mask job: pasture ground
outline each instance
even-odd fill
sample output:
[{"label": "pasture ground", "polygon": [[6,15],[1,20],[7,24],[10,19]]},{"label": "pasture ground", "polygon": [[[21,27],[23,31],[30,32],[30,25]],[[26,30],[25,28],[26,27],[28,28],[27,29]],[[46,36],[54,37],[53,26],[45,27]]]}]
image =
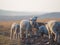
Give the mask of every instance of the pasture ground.
[{"label": "pasture ground", "polygon": [[[20,45],[20,39],[16,40],[10,40],[9,35],[10,37],[10,29],[11,25],[13,22],[17,22],[19,25],[20,21],[0,21],[0,45]],[[47,40],[48,42],[48,37],[41,37],[43,38],[38,37],[38,39],[32,38],[29,39],[30,42],[34,42],[33,43],[29,45],[48,45],[46,44],[45,44]],[[42,20],[38,19],[37,22],[46,22],[50,20],[54,20],[54,19],[44,19]],[[59,20],[60,22],[60,19],[56,19],[55,20]],[[23,43],[22,45],[27,45]],[[35,41],[32,41],[33,40]]]}]

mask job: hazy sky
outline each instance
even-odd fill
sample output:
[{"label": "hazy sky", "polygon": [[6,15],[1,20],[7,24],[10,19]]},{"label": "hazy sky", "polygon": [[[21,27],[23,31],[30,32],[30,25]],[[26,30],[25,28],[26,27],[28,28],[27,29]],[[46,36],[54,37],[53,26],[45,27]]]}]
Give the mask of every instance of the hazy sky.
[{"label": "hazy sky", "polygon": [[0,0],[0,9],[9,10],[16,11],[20,11],[33,12],[60,12],[60,0]]}]

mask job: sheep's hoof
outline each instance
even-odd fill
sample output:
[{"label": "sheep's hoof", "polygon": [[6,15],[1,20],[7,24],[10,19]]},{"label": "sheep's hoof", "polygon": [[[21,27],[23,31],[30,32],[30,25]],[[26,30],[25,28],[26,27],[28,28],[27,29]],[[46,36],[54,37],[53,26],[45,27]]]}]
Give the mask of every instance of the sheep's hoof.
[{"label": "sheep's hoof", "polygon": [[47,42],[46,45],[50,44],[51,43]]}]

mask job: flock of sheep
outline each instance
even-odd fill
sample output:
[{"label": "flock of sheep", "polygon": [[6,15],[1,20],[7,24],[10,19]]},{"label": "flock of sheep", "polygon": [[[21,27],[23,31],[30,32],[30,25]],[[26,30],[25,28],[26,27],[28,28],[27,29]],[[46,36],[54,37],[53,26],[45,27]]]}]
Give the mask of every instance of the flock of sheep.
[{"label": "flock of sheep", "polygon": [[32,37],[32,29],[33,31],[32,27],[33,28],[37,29],[36,34],[36,35],[41,36],[45,35],[44,34],[48,36],[49,38],[49,44],[51,45],[55,44],[53,45],[57,45],[60,44],[60,22],[55,20],[48,21],[48,22],[43,25],[43,23],[40,27],[38,22],[36,22],[37,18],[38,17],[33,16],[35,17],[33,17],[29,20],[23,20],[19,23],[21,24],[13,23],[11,27],[10,39],[16,39],[21,38],[22,40],[23,36],[23,32],[25,34],[25,38],[28,38],[28,33],[31,34],[29,36]]}]

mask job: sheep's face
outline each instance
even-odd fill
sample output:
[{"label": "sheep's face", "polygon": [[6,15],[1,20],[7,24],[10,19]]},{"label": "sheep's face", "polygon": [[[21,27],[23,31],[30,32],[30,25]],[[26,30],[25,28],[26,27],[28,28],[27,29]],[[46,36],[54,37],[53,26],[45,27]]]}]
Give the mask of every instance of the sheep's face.
[{"label": "sheep's face", "polygon": [[30,22],[33,27],[37,26],[36,25],[36,21],[31,20],[33,21]]},{"label": "sheep's face", "polygon": [[37,23],[36,24],[37,17],[33,16],[35,17],[30,18],[31,24],[33,28],[38,28]]},{"label": "sheep's face", "polygon": [[48,35],[48,31],[44,25],[42,25],[41,27],[40,25],[38,32],[40,35],[43,34]]},{"label": "sheep's face", "polygon": [[44,29],[42,28],[45,28],[41,26],[40,26],[38,31],[37,29],[37,34],[40,36],[42,36],[43,32],[44,34]]},{"label": "sheep's face", "polygon": [[35,25],[35,21],[32,21],[32,25]]},{"label": "sheep's face", "polygon": [[39,27],[39,33],[42,33],[43,31],[43,27]]}]

